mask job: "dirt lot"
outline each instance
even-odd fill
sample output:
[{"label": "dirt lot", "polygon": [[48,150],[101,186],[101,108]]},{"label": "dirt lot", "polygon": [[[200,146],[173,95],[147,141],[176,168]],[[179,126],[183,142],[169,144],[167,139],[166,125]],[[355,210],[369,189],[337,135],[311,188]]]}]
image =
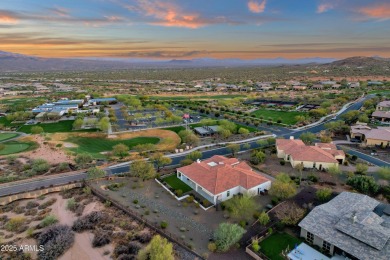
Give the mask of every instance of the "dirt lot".
[{"label": "dirt lot", "polygon": [[57,142],[49,141],[45,141],[45,138],[39,135],[34,135],[30,136],[26,136],[19,139],[21,141],[32,141],[37,142],[40,148],[20,154],[31,159],[43,159],[47,160],[51,164],[56,164],[66,162],[72,163],[73,161],[70,155],[68,155],[65,151],[60,148],[56,147]]},{"label": "dirt lot", "polygon": [[[144,218],[153,223],[160,225],[161,221],[166,221],[168,224],[167,231],[173,234],[187,244],[191,245],[194,250],[200,254],[209,253],[207,246],[214,231],[221,222],[233,221],[227,218],[226,211],[217,211],[214,207],[206,211],[197,207],[194,202],[188,203],[186,200],[178,201],[154,180],[144,181],[146,182],[139,181],[135,178],[119,178],[109,181],[104,180],[93,184],[94,187],[103,190],[109,196],[139,214],[142,214]],[[111,183],[121,183],[125,183],[125,186],[116,191],[111,191],[103,188]],[[269,196],[257,196],[256,198],[263,209],[271,200]],[[133,203],[136,199],[137,203]]]}]

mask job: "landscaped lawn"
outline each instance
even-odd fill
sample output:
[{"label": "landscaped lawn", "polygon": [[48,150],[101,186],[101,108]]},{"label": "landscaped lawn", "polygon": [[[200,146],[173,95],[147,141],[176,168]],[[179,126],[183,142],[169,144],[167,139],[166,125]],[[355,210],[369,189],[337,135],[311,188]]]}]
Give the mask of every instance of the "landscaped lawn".
[{"label": "landscaped lawn", "polygon": [[293,125],[297,123],[297,120],[294,118],[299,115],[304,115],[308,114],[306,112],[292,111],[278,111],[263,109],[259,109],[255,111],[250,114],[255,115],[256,115],[259,119],[262,115],[263,119],[267,120],[271,117],[275,123],[279,118],[280,118],[284,124]]},{"label": "landscaped lawn", "polygon": [[289,247],[289,251],[290,250],[294,249],[295,245],[299,245],[302,241],[301,240],[286,233],[282,233],[276,232],[274,233],[264,240],[259,243],[261,249],[260,249],[262,253],[263,253],[268,257],[273,260],[281,260],[285,259],[279,254],[288,247]]},{"label": "landscaped lawn", "polygon": [[14,138],[15,137],[19,136],[19,134],[15,133],[0,133],[0,141],[3,141]]},{"label": "landscaped lawn", "polygon": [[[240,124],[236,124],[237,128],[237,130],[240,128],[244,128],[249,130],[249,132],[256,132],[259,130],[253,127],[248,126]],[[190,125],[192,128],[204,126],[203,125],[202,123],[196,123],[194,124],[190,124]],[[214,125],[218,125],[219,120],[214,120]]]},{"label": "landscaped lawn", "polygon": [[163,181],[170,185],[174,190],[182,190],[183,194],[184,193],[188,192],[192,190],[192,188],[179,179],[178,179],[176,175],[175,174],[170,176],[169,176],[163,179]]},{"label": "landscaped lawn", "polygon": [[194,95],[182,96],[150,96],[150,99],[153,100],[186,100],[205,99],[228,99],[240,97],[246,97],[245,95],[241,95],[237,94],[238,95],[202,95],[198,96]]},{"label": "landscaped lawn", "polygon": [[97,158],[102,158],[105,156],[100,152],[111,151],[113,147],[118,144],[122,143],[126,145],[131,149],[136,145],[149,143],[153,144],[157,144],[160,140],[159,138],[155,137],[138,137],[130,139],[125,139],[123,140],[117,139],[97,138],[87,137],[83,137],[73,136],[75,137],[70,137],[66,140],[79,146],[76,148],[71,148],[69,149],[78,153],[89,153]]},{"label": "landscaped lawn", "polygon": [[175,132],[175,133],[179,133],[180,131],[185,130],[185,127],[181,126],[175,126],[177,127],[173,127],[163,128],[163,130],[167,130]]},{"label": "landscaped lawn", "polygon": [[[34,125],[25,125],[21,126],[18,130],[19,132],[30,133],[31,133],[31,128],[35,126],[39,126],[42,127],[45,133],[49,133],[68,132],[72,132],[74,120],[64,120],[66,121],[61,121],[54,123],[42,123]],[[97,130],[95,129],[88,129],[84,130],[79,130],[76,132],[94,132]]]},{"label": "landscaped lawn", "polygon": [[6,142],[2,144],[5,146],[4,149],[0,150],[0,155],[7,155],[22,152],[28,150],[33,145],[30,143],[23,143],[11,141],[10,142]]}]

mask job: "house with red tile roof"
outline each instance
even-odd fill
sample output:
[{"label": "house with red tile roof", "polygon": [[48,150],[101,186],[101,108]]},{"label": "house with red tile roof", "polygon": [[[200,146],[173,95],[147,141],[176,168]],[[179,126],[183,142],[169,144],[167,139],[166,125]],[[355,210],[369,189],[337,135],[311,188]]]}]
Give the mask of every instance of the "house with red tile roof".
[{"label": "house with red tile roof", "polygon": [[190,165],[178,168],[177,171],[177,177],[192,188],[195,191],[203,197],[215,205],[216,204],[229,199],[233,197],[233,195],[247,193],[257,195],[266,190],[269,190],[271,186],[271,180],[260,173],[253,170],[247,163],[234,158],[229,158],[222,156],[216,155],[208,159],[195,162]]},{"label": "house with red tile roof", "polygon": [[302,164],[306,168],[316,168],[320,170],[324,169],[328,169],[330,167],[338,167],[339,164],[343,163],[345,159],[345,155],[344,151],[337,149],[336,145],[329,143],[317,143],[313,146],[305,145],[302,140],[292,138],[288,139],[277,139],[276,141],[277,157],[285,160],[291,163],[294,168]]}]

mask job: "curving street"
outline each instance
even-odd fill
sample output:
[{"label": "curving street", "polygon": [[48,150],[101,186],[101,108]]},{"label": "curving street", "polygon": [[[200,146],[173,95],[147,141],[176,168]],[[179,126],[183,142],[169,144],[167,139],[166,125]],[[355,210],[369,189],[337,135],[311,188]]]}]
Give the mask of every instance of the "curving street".
[{"label": "curving street", "polygon": [[[38,189],[43,187],[56,186],[76,181],[81,181],[86,178],[86,172],[56,176],[49,176],[44,178],[35,178],[15,183],[0,184],[0,196],[5,196]],[[329,122],[339,120],[341,115],[351,110],[356,110],[361,108],[365,100],[373,97],[375,95],[368,95],[350,106],[337,116],[336,119],[327,120],[319,124],[305,129],[298,130],[290,130],[290,129],[274,127],[267,129],[277,136],[288,138],[291,136],[298,137],[305,132],[317,133],[325,129],[324,125]],[[354,150],[348,149],[348,153],[355,155],[368,162],[378,166],[390,166],[390,164],[379,159],[359,152]],[[106,168],[107,175],[113,175],[128,172],[130,168],[130,162],[119,164]],[[224,147],[220,147],[207,150],[202,152],[203,157],[202,159],[208,158],[214,155],[226,155],[231,153]],[[168,156],[172,158],[172,162],[170,166],[174,166],[179,165],[181,160],[185,158],[186,154],[173,154]],[[251,150],[259,147],[255,140],[249,139],[250,148],[245,149],[241,144],[241,151]]]}]

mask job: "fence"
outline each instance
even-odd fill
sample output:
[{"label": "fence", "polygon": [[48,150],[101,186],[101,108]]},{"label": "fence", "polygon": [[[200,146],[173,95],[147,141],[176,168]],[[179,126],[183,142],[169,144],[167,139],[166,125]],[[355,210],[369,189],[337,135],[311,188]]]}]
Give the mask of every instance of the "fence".
[{"label": "fence", "polygon": [[166,238],[170,241],[176,244],[196,257],[200,259],[204,259],[204,257],[203,257],[197,253],[181,242],[179,240],[175,235],[167,231],[162,231],[159,227],[159,226],[155,224],[150,222],[137,213],[125,207],[121,204],[115,200],[105,195],[87,183],[85,184],[90,187],[93,194],[103,200],[110,201],[112,205],[113,205],[135,219],[147,226],[154,231],[162,236]]}]

